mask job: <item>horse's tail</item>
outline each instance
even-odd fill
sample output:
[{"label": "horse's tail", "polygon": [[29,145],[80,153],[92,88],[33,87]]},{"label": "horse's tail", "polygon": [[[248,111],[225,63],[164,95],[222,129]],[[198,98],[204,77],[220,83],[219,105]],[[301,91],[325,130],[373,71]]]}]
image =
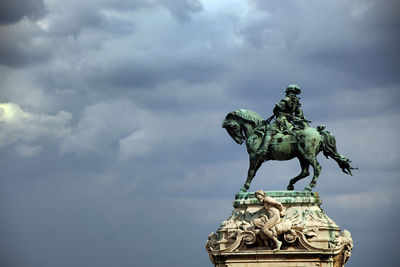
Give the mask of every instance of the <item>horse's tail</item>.
[{"label": "horse's tail", "polygon": [[328,158],[329,157],[333,158],[337,163],[344,173],[351,175],[352,175],[351,169],[352,170],[359,169],[354,167],[353,168],[350,164],[351,162],[352,161],[337,152],[336,144],[336,140],[333,134],[328,131],[325,130],[325,125],[321,125],[317,127],[318,132],[321,134],[322,138],[321,142],[321,146],[320,146],[322,150],[324,155]]}]

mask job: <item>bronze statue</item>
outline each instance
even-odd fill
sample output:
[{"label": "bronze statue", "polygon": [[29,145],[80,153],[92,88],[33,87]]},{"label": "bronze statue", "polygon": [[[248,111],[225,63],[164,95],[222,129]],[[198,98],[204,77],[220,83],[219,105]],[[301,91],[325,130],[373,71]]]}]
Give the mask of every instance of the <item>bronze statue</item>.
[{"label": "bronze statue", "polygon": [[350,165],[351,161],[337,152],[335,137],[330,132],[325,130],[325,125],[320,125],[316,129],[308,126],[310,121],[306,120],[301,109],[300,98],[296,96],[301,93],[301,89],[296,85],[289,85],[285,91],[286,95],[273,109],[274,114],[265,121],[260,115],[253,111],[242,109],[228,113],[222,125],[237,144],[241,144],[246,140],[246,145],[250,158],[250,162],[246,181],[241,191],[247,191],[253,178],[263,162],[270,160],[278,160],[282,161],[292,159],[296,157],[299,159],[302,170],[300,174],[290,180],[287,190],[294,190],[294,184],[309,175],[309,166],[312,166],[314,173],[313,178],[305,190],[310,191],[315,185],[321,170],[321,167],[316,158],[317,154],[322,151],[327,158],[332,157],[338,164],[344,173],[352,175],[351,170],[357,169]]}]

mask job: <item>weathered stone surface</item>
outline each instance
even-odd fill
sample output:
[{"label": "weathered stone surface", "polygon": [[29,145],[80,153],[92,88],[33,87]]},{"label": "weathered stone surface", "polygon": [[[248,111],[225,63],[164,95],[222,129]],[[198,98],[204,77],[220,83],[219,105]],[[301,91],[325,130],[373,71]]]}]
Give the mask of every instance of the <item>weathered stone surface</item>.
[{"label": "weathered stone surface", "polygon": [[[353,245],[350,232],[341,230],[338,225],[324,213],[320,206],[322,202],[317,192],[291,191],[265,191],[237,193],[233,203],[234,209],[228,219],[222,223],[217,232],[209,235],[206,245],[211,260],[215,266],[271,266],[275,267],[308,266],[331,266],[335,267],[342,266],[349,259]],[[275,217],[279,214],[280,218]]]}]

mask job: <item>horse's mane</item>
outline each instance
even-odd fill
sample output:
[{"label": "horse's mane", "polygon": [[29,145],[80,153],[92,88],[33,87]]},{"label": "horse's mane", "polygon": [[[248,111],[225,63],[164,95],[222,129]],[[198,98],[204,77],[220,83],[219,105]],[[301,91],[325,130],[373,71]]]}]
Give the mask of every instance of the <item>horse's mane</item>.
[{"label": "horse's mane", "polygon": [[254,124],[255,126],[259,126],[262,123],[263,119],[259,114],[253,111],[244,109],[240,109],[231,112],[227,114],[226,119],[232,118],[239,118],[243,120],[244,121]]}]

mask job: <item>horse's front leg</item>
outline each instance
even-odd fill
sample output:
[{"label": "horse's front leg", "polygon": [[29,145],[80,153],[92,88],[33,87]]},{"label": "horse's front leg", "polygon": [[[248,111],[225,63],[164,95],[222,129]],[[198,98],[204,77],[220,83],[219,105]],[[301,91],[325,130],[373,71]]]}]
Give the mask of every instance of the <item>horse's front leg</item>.
[{"label": "horse's front leg", "polygon": [[246,192],[249,189],[250,185],[251,182],[255,175],[255,171],[250,166],[249,168],[247,178],[245,184],[244,184],[243,188]]},{"label": "horse's front leg", "polygon": [[257,158],[250,156],[250,159],[248,173],[246,181],[241,191],[247,192],[247,191],[249,188],[252,180],[256,174],[257,171],[261,166],[263,162],[264,161],[260,158]]}]

